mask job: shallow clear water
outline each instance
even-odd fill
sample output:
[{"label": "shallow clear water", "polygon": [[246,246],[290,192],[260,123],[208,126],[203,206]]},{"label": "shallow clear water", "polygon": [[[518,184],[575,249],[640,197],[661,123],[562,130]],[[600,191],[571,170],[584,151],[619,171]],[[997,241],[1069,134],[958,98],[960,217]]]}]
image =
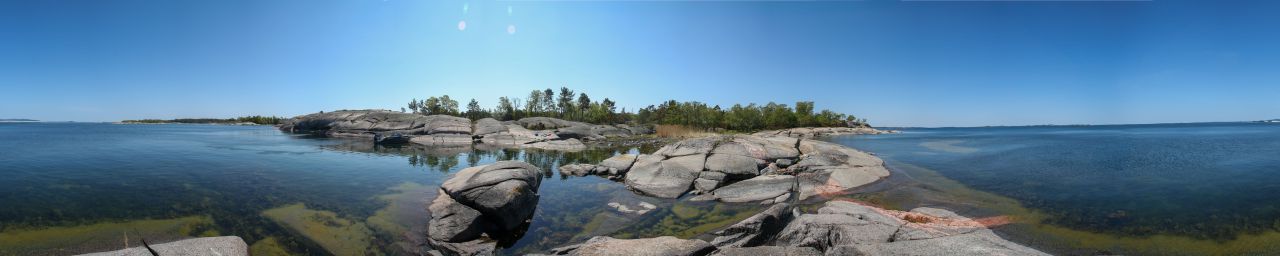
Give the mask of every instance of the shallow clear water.
[{"label": "shallow clear water", "polygon": [[1280,230],[1280,145],[1280,125],[1252,123],[1188,124],[1092,126],[904,129],[902,134],[836,137],[832,141],[876,153],[898,169],[919,168],[931,170],[971,188],[1015,199],[1023,205],[1045,215],[1044,223],[1078,230],[1129,237],[1171,235],[1213,241],[1206,246],[1227,246],[1222,243],[1246,234],[1260,234]]},{"label": "shallow clear water", "polygon": [[[137,245],[139,237],[155,242],[199,236],[234,235],[243,237],[257,254],[284,252],[307,254],[412,254],[421,248],[427,218],[426,205],[435,195],[440,183],[461,168],[512,159],[527,161],[547,170],[536,215],[524,236],[504,252],[510,253],[537,252],[600,235],[627,236],[677,235],[689,238],[748,216],[756,206],[728,206],[641,197],[627,191],[623,185],[598,177],[561,177],[554,167],[571,163],[594,163],[618,153],[651,152],[654,148],[624,148],[594,149],[578,153],[501,149],[400,147],[376,147],[365,141],[316,138],[285,134],[266,126],[171,125],[130,125],[67,123],[0,124],[0,220],[0,255],[61,254],[119,249],[128,244]],[[607,205],[613,201],[636,209],[641,201],[659,206],[657,210],[642,215],[622,213]]]}]

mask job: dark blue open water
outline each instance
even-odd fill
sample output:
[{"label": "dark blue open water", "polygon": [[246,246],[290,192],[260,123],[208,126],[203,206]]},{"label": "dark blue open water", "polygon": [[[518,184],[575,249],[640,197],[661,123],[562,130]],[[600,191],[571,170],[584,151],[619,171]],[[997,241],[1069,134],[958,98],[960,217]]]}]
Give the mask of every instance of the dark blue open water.
[{"label": "dark blue open water", "polygon": [[1047,214],[1046,223],[1082,230],[1126,236],[1174,235],[1225,242],[1241,234],[1255,234],[1280,230],[1280,125],[1257,123],[1203,123],[1185,124],[1090,126],[903,129],[901,134],[840,137],[834,141],[878,154],[889,161],[928,169],[975,189],[1013,198],[1030,208]]}]

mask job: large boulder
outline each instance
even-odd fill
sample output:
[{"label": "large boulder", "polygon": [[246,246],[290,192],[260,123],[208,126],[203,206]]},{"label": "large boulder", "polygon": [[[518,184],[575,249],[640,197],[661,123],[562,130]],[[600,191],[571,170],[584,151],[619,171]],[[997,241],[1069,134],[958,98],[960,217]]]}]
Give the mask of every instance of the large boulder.
[{"label": "large boulder", "polygon": [[825,251],[828,248],[839,246],[872,243],[887,243],[896,231],[904,222],[889,216],[881,214],[868,207],[848,202],[838,201],[830,201],[816,214],[805,214],[798,217],[778,234],[776,243],[794,246],[815,247]]},{"label": "large boulder", "polygon": [[636,161],[638,158],[638,156],[633,154],[620,154],[604,160],[600,163],[600,167],[601,166],[614,170],[615,174],[621,174],[627,172]]},{"label": "large boulder", "polygon": [[688,240],[667,236],[653,238],[631,239],[617,239],[609,237],[596,236],[581,244],[552,249],[552,255],[601,255],[636,256],[689,256],[706,255],[717,249],[705,241],[693,239]]},{"label": "large boulder", "polygon": [[441,185],[441,192],[429,207],[432,217],[428,223],[428,243],[443,254],[456,255],[491,254],[496,248],[498,241],[511,238],[514,233],[527,223],[534,213],[539,196],[537,192],[542,177],[540,169],[527,163],[515,161],[500,161],[492,164],[467,168],[460,171]]},{"label": "large boulder", "polygon": [[702,169],[706,157],[697,153],[663,160],[663,156],[655,155],[641,155],[628,172],[624,179],[625,184],[634,191],[647,195],[664,198],[676,198],[688,191]]},{"label": "large boulder", "polygon": [[[208,237],[188,239],[165,243],[155,244],[150,244],[150,249],[155,251],[159,255],[211,255],[234,256],[249,256],[248,246],[244,240],[239,237],[233,236],[223,236],[221,237]],[[115,251],[84,254],[81,256],[152,256],[153,254],[145,247],[138,243],[139,246]]]}]

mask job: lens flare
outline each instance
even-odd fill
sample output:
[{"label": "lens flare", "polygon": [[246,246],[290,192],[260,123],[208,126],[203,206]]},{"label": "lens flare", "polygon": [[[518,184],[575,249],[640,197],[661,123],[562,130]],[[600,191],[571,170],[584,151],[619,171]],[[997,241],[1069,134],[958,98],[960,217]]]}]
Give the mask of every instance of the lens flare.
[{"label": "lens flare", "polygon": [[457,26],[458,30],[463,31],[466,29],[467,25],[465,21],[460,21]]}]

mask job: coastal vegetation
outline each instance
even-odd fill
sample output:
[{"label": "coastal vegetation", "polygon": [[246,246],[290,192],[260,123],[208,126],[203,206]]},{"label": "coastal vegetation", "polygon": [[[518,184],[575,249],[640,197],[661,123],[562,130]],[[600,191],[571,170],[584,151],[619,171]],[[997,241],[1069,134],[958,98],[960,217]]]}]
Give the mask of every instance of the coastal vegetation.
[{"label": "coastal vegetation", "polygon": [[631,112],[625,108],[619,109],[616,102],[608,98],[596,101],[584,92],[578,92],[563,86],[558,92],[549,88],[542,90],[533,90],[523,99],[515,97],[499,97],[495,107],[483,108],[476,99],[471,99],[464,109],[459,109],[459,102],[447,95],[429,97],[423,100],[413,99],[400,111],[426,115],[449,115],[465,117],[472,119],[493,118],[500,120],[515,120],[527,117],[550,117],[597,124],[610,123],[623,123],[677,125],[707,130],[753,131],[768,129],[780,129],[800,127],[869,127],[867,120],[825,109],[817,110],[813,101],[799,101],[793,106],[771,102],[764,104],[735,104],[727,108],[696,101],[683,102],[670,100],[657,105],[651,105]]},{"label": "coastal vegetation", "polygon": [[263,116],[256,115],[252,116],[247,116],[223,119],[211,118],[185,118],[165,120],[159,119],[124,120],[122,123],[163,124],[168,123],[197,124],[236,124],[249,123],[261,125],[274,125],[280,123],[287,118],[272,116]]}]

